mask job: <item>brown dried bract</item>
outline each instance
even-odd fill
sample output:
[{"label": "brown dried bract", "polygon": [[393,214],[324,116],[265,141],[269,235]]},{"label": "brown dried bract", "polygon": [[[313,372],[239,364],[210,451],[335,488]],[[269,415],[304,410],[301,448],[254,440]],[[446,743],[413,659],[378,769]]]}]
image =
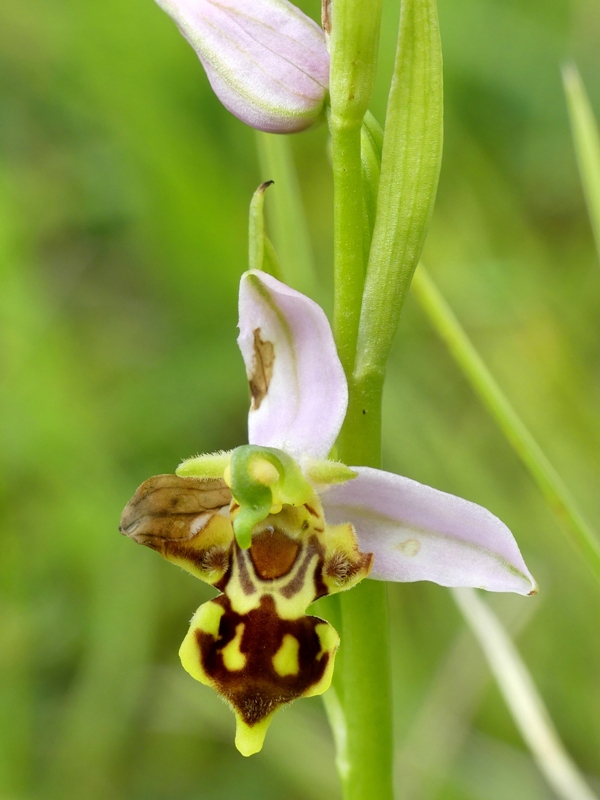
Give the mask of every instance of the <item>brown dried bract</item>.
[{"label": "brown dried bract", "polygon": [[268,391],[272,377],[275,357],[273,344],[268,341],[263,341],[260,336],[260,327],[254,331],[254,352],[253,371],[249,378],[249,383],[252,400],[252,409],[257,410],[260,406]]}]

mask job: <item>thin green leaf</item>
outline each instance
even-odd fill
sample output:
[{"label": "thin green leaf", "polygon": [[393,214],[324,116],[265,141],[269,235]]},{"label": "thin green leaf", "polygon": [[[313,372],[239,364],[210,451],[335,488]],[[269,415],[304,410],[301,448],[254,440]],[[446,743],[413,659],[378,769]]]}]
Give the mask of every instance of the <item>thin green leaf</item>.
[{"label": "thin green leaf", "polygon": [[548,783],[562,800],[599,800],[590,789],[566,750],[529,672],[512,641],[491,609],[478,596],[474,589],[452,589],[455,601],[481,647],[514,721]]},{"label": "thin green leaf", "polygon": [[434,327],[447,346],[458,365],[513,447],[534,479],[551,508],[575,545],[579,548],[596,578],[600,580],[600,543],[582,516],[570,492],[534,438],[507,399],[484,363],[450,308],[422,264],[415,275],[412,286],[413,293]]},{"label": "thin green leaf", "polygon": [[272,185],[274,181],[266,181],[260,185],[253,195],[250,206],[249,221],[249,269],[260,269],[272,275],[282,281],[281,268],[274,247],[266,235],[264,215],[264,199],[267,188]]},{"label": "thin green leaf", "polygon": [[361,130],[361,150],[362,172],[363,207],[364,218],[363,247],[365,254],[364,262],[367,263],[375,223],[381,166],[381,161],[383,142],[383,130],[373,115],[369,111],[365,116]]},{"label": "thin green leaf", "polygon": [[[286,282],[303,293],[310,295],[314,294],[315,278],[316,273],[310,239],[289,138],[287,136],[257,132],[257,142],[260,166],[263,178],[274,183],[269,204],[269,220],[272,233],[274,248],[278,254],[282,272],[286,277]],[[272,250],[266,256],[272,255]]]}]

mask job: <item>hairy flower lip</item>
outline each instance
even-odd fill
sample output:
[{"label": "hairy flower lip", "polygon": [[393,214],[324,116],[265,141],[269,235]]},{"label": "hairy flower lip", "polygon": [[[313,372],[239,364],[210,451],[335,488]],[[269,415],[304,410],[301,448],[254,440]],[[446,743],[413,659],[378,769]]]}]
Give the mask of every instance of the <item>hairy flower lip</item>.
[{"label": "hairy flower lip", "polygon": [[329,75],[329,57],[323,32],[315,22],[286,0],[233,0],[229,2],[209,0],[156,0],[159,6],[173,18],[182,34],[195,50],[203,65],[213,89],[221,101],[235,116],[256,129],[277,133],[290,133],[306,129],[321,117],[328,91]]}]

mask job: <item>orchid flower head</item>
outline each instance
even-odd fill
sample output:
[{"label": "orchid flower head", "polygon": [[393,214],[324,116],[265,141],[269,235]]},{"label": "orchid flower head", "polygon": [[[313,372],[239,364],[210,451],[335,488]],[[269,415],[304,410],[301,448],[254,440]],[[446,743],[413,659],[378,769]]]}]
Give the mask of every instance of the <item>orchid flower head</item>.
[{"label": "orchid flower head", "polygon": [[172,17],[201,60],[213,89],[225,107],[245,123],[259,130],[277,133],[288,133],[306,129],[321,116],[328,91],[329,79],[329,58],[323,30],[299,9],[287,0],[157,0],[158,5]]},{"label": "orchid flower head", "polygon": [[329,623],[304,612],[319,597],[352,588],[364,577],[392,581],[430,580],[444,586],[466,586],[528,595],[537,590],[510,530],[489,511],[473,503],[388,472],[360,466],[352,467],[328,459],[346,413],[349,392],[327,317],[315,302],[260,270],[252,270],[241,276],[238,341],[250,386],[249,443],[230,451],[186,459],[174,474],[150,478],[137,491],[123,513],[121,531],[217,588],[219,595],[198,609],[179,653],[184,667],[197,680],[213,687],[231,706],[237,717],[236,745],[245,756],[259,751],[275,710],[293,699],[323,693],[330,685],[339,636]]}]

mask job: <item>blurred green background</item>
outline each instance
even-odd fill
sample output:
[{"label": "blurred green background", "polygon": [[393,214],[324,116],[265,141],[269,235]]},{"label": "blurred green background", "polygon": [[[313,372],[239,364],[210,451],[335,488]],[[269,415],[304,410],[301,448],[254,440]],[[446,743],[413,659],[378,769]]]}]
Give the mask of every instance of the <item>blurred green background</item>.
[{"label": "blurred green background", "polygon": [[[233,748],[234,718],[207,688],[197,685],[180,667],[176,652],[195,608],[210,596],[210,589],[117,534],[120,511],[139,483],[152,474],[172,471],[182,457],[246,442],[247,386],[235,341],[237,282],[246,264],[247,209],[253,188],[271,176],[258,171],[255,134],[219,106],[193,52],[152,0],[3,0],[0,17],[0,800],[111,798],[133,800],[315,799],[339,797],[330,736],[319,699],[301,701],[275,718],[262,754],[246,761]],[[500,383],[564,477],[593,525],[600,516],[597,461],[600,450],[600,271],[576,169],[559,69],[566,58],[576,60],[594,106],[600,113],[599,4],[591,0],[440,0],[446,88],[446,143],[438,201],[425,256],[431,271]],[[600,592],[516,457],[477,400],[415,304],[408,302],[392,359],[385,405],[385,467],[484,504],[509,523],[541,588],[538,598],[487,597],[502,618],[508,621],[569,751],[586,774],[600,778]],[[399,785],[408,799],[534,800],[553,797],[529,755],[447,590],[431,584],[391,586]],[[332,193],[325,126],[291,138],[300,173],[325,307],[330,308]],[[382,122],[395,44],[398,1],[386,0],[378,83],[371,108]],[[301,7],[318,19],[319,0],[306,0]],[[278,202],[274,186],[266,205]]]}]

